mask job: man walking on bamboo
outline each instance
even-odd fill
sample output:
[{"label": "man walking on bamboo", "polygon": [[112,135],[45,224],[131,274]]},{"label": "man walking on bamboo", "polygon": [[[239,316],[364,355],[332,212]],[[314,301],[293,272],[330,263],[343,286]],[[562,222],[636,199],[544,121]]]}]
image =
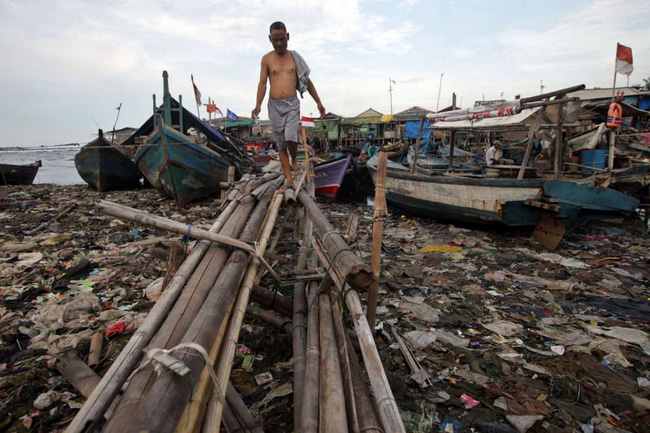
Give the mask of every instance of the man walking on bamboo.
[{"label": "man walking on bamboo", "polygon": [[261,105],[266,93],[267,78],[270,82],[270,88],[268,106],[269,117],[278,148],[283,171],[286,178],[285,188],[294,186],[290,169],[299,170],[297,159],[298,128],[300,124],[300,102],[296,95],[297,90],[302,98],[305,91],[309,92],[317,105],[321,118],[325,115],[325,109],[322,104],[313,83],[309,78],[310,69],[302,57],[295,51],[291,51],[287,49],[289,34],[286,30],[286,26],[281,22],[274,22],[270,27],[269,40],[275,49],[263,56],[261,63],[261,70],[257,93],[256,105],[252,112],[252,118],[257,118],[261,110]]}]

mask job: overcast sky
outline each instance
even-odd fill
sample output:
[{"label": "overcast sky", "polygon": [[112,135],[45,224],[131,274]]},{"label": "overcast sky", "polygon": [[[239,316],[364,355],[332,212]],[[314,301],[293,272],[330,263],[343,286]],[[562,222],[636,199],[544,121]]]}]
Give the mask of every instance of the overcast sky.
[{"label": "overcast sky", "polygon": [[[370,107],[390,114],[388,80],[394,79],[393,112],[415,105],[436,109],[440,73],[444,73],[439,107],[448,106],[454,91],[465,108],[478,99],[511,98],[539,93],[542,79],[547,91],[583,83],[590,87],[611,87],[617,41],[633,48],[635,70],[629,83],[639,83],[650,74],[650,0],[503,1],[333,0],[324,1],[250,0],[151,1],[147,0],[0,0],[0,80],[3,98],[0,107],[0,146],[28,146],[90,141],[98,128],[111,130],[119,103],[124,103],[117,128],[141,125],[152,113],[152,94],[162,97],[162,70],[169,71],[171,94],[184,96],[184,104],[195,111],[190,77],[192,73],[205,101],[211,95],[219,108],[249,117],[254,105],[261,56],[272,48],[267,37],[270,22],[284,20],[291,37],[288,48],[298,50],[312,67],[312,79],[328,111],[351,117]],[[318,112],[307,94],[302,104],[302,115]],[[626,77],[619,74],[618,83],[625,85]],[[265,99],[261,116],[267,118]]]}]

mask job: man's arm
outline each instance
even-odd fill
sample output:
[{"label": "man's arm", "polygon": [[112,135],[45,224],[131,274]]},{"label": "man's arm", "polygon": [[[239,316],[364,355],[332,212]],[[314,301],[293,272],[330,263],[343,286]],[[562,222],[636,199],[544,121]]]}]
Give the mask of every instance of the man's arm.
[{"label": "man's arm", "polygon": [[319,96],[315,87],[310,78],[308,81],[308,85],[307,89],[309,93],[317,104],[318,109],[320,114],[320,117],[323,118],[325,114],[326,114],[325,109],[320,100]]},{"label": "man's arm", "polygon": [[266,56],[262,57],[261,65],[260,80],[258,84],[257,94],[256,99],[256,105],[251,114],[253,119],[258,117],[261,110],[261,105],[265,96],[266,92],[266,85],[268,77],[268,67],[266,63]]}]

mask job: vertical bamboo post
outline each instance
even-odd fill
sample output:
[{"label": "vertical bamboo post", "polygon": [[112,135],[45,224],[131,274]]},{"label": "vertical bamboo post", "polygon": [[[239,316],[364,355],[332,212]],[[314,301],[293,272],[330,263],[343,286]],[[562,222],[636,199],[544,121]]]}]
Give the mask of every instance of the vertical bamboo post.
[{"label": "vertical bamboo post", "polygon": [[454,153],[455,149],[456,133],[455,129],[452,129],[450,133],[450,152],[449,159],[448,172],[453,172]]},{"label": "vertical bamboo post", "polygon": [[309,166],[309,148],[307,142],[306,134],[306,130],[304,126],[301,126],[301,132],[303,140],[304,145],[305,159],[303,166],[304,169]]},{"label": "vertical bamboo post", "polygon": [[532,151],[532,147],[537,131],[539,128],[542,119],[545,114],[546,104],[540,108],[538,115],[534,124],[531,128],[529,132],[529,139],[527,145],[522,163],[519,171],[517,179],[519,180],[523,179],[528,162]]},{"label": "vertical bamboo post", "polygon": [[[234,165],[230,165],[229,167],[228,165],[227,176],[227,181],[230,185],[235,179],[235,167]],[[220,198],[221,200],[225,200],[229,191],[226,189],[221,189],[221,194]]]},{"label": "vertical bamboo post", "polygon": [[556,128],[557,126],[556,135],[556,140],[554,164],[554,175],[555,179],[559,179],[562,171],[563,150],[562,124],[563,126],[563,108],[564,104],[559,104],[557,107],[558,110]]},{"label": "vertical bamboo post", "polygon": [[371,263],[372,271],[375,277],[368,293],[367,318],[371,329],[374,329],[378,297],[379,281],[381,261],[381,254],[383,231],[383,217],[386,213],[385,186],[387,159],[387,153],[382,150],[379,153],[379,157],[375,179],[375,200],[374,217],[372,237]]},{"label": "vertical bamboo post", "polygon": [[425,117],[422,117],[420,121],[418,136],[416,142],[416,146],[414,156],[410,170],[411,173],[414,173],[415,169],[417,165],[417,161],[419,153],[420,147],[420,143],[422,135],[425,119]]},{"label": "vertical bamboo post", "polygon": [[614,166],[615,144],[616,140],[616,134],[614,130],[610,130],[609,133],[609,139],[608,160],[608,168],[610,171],[613,170]]}]

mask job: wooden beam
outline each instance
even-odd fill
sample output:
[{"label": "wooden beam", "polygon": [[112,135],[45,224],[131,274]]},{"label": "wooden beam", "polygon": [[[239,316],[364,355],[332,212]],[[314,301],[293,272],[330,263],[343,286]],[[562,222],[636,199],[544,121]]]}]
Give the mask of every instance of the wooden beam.
[{"label": "wooden beam", "polygon": [[519,171],[517,179],[519,180],[523,179],[525,172],[530,156],[532,152],[532,148],[535,138],[535,136],[540,125],[542,119],[545,114],[546,106],[542,106],[541,110],[539,110],[536,120],[534,124],[531,128],[529,132],[529,137],[523,160]]},{"label": "wooden beam", "polygon": [[387,160],[387,152],[380,151],[375,180],[375,189],[374,218],[372,236],[371,264],[374,280],[368,292],[367,305],[367,317],[370,327],[374,329],[376,311],[378,300],[379,281],[381,262],[381,255],[383,231],[383,219],[387,212],[385,193],[385,187]]},{"label": "wooden beam", "polygon": [[421,117],[418,133],[418,136],[416,142],[414,155],[410,171],[413,174],[417,165],[417,161],[420,149],[420,143],[422,135],[424,125],[425,121],[425,117]]}]

